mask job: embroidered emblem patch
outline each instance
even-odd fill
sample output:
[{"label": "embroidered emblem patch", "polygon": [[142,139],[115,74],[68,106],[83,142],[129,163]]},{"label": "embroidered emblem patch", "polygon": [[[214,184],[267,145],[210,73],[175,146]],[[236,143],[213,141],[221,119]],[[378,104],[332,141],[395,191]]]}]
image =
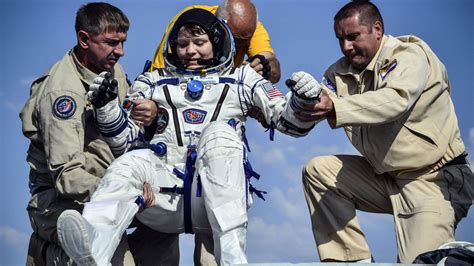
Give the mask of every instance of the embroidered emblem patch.
[{"label": "embroidered emblem patch", "polygon": [[331,91],[335,93],[337,92],[337,87],[330,81],[332,80],[330,80],[325,77],[323,77],[322,80],[323,85],[324,85]]},{"label": "embroidered emblem patch", "polygon": [[169,121],[169,114],[167,110],[163,108],[159,108],[157,111],[157,126],[156,133],[160,134],[164,132],[164,131],[168,125]]},{"label": "embroidered emblem patch", "polygon": [[379,72],[380,76],[382,80],[386,77],[388,73],[392,71],[397,65],[397,60],[395,59],[388,64],[382,68]]},{"label": "embroidered emblem patch", "polygon": [[272,83],[268,82],[265,83],[260,86],[264,89],[264,90],[267,96],[270,98],[283,96],[283,95]]},{"label": "embroidered emblem patch", "polygon": [[191,124],[199,124],[203,123],[207,114],[207,112],[203,110],[192,108],[191,109],[187,109],[183,111],[183,114],[185,122]]},{"label": "embroidered emblem patch", "polygon": [[56,117],[62,119],[67,119],[74,115],[75,112],[77,107],[75,100],[72,97],[64,95],[59,97],[54,101],[53,108],[53,112]]}]

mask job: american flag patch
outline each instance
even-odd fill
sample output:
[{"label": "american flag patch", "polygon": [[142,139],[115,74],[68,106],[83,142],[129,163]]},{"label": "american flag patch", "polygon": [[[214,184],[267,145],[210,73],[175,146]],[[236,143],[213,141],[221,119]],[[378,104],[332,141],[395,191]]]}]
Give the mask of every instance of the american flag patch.
[{"label": "american flag patch", "polygon": [[272,83],[268,82],[265,83],[260,86],[264,89],[264,90],[266,94],[269,98],[278,97],[284,96],[283,95]]}]

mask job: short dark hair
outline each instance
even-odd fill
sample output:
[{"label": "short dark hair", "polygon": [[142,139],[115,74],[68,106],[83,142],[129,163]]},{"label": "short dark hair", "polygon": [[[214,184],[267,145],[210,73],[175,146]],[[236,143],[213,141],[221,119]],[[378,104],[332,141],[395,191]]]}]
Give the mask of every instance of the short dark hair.
[{"label": "short dark hair", "polygon": [[183,28],[184,26],[185,30],[186,30],[190,32],[193,37],[194,35],[194,37],[206,34],[208,33],[205,30],[205,29],[198,25],[194,24],[186,24],[181,27]]},{"label": "short dark hair", "polygon": [[337,13],[334,18],[334,24],[344,19],[352,17],[359,14],[359,23],[368,27],[371,32],[372,27],[376,21],[380,21],[382,25],[382,32],[384,32],[384,26],[383,19],[379,10],[375,5],[368,0],[354,0],[341,8]]},{"label": "short dark hair", "polygon": [[93,36],[96,36],[104,32],[127,32],[129,28],[130,23],[127,17],[121,10],[114,6],[107,3],[99,2],[89,3],[81,6],[77,12],[76,16],[75,27],[76,33],[82,30],[86,31]]}]

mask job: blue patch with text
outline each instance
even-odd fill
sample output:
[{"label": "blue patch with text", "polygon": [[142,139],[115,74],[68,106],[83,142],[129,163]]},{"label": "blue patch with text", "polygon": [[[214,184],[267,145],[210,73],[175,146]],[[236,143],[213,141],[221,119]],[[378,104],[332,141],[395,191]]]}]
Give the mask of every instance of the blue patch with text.
[{"label": "blue patch with text", "polygon": [[183,114],[185,122],[191,124],[199,124],[203,123],[207,114],[207,112],[203,110],[192,108],[191,109],[187,109],[183,111]]},{"label": "blue patch with text", "polygon": [[74,115],[75,112],[77,107],[75,100],[70,96],[68,96],[64,95],[59,97],[54,101],[53,108],[53,112],[56,117],[62,119],[67,119]]}]

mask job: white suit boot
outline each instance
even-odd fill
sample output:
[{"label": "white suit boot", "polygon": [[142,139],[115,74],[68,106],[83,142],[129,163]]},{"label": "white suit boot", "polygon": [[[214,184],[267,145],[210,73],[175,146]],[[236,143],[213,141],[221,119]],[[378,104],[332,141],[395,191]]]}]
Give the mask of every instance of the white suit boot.
[{"label": "white suit boot", "polygon": [[111,265],[110,261],[114,253],[120,242],[122,236],[126,229],[130,224],[134,216],[138,210],[138,206],[132,202],[107,201],[109,202],[89,202],[84,209],[85,217],[75,210],[67,210],[62,213],[58,219],[57,225],[58,237],[62,247],[66,253],[78,266],[87,265]]},{"label": "white suit boot", "polygon": [[92,244],[97,237],[97,233],[87,220],[85,220],[79,212],[75,210],[66,210],[58,217],[57,228],[58,237],[62,247],[66,253],[78,266],[85,265],[98,265],[97,262],[92,253]]}]

